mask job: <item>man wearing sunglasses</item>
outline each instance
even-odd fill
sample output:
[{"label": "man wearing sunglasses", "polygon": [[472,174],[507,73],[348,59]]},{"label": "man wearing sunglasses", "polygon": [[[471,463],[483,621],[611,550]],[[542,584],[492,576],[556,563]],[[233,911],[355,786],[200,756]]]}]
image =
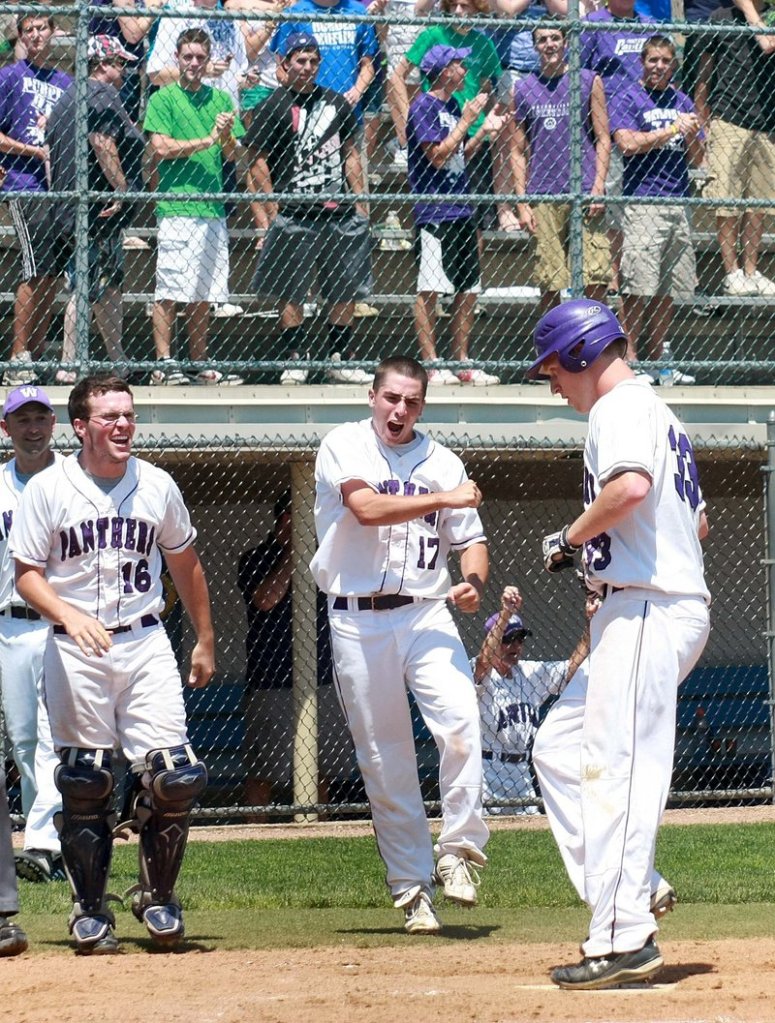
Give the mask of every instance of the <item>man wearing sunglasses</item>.
[{"label": "man wearing sunglasses", "polygon": [[531,753],[533,741],[540,722],[540,708],[552,696],[556,696],[571,679],[588,654],[589,634],[586,629],[569,659],[560,661],[522,660],[525,639],[533,635],[520,616],[523,600],[517,586],[506,586],[502,594],[500,611],[490,615],[485,624],[486,636],[478,655],[471,662],[479,700],[483,747],[483,804],[490,815],[538,814],[537,799],[531,768]]}]

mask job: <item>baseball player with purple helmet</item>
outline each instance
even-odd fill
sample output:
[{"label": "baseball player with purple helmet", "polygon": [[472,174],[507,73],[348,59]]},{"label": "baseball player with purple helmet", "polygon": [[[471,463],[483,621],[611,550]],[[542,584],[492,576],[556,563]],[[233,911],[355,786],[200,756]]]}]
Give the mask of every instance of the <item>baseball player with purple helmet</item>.
[{"label": "baseball player with purple helmet", "polygon": [[534,747],[534,762],[552,829],[574,885],[593,913],[580,964],[554,969],[552,979],[568,990],[601,988],[650,977],[664,961],[655,940],[662,896],[655,889],[654,855],[657,832],[670,787],[675,739],[677,688],[699,659],[708,637],[710,596],[704,578],[701,542],[708,529],[696,462],[686,429],[648,385],[638,381],[625,360],[626,338],[614,314],[604,304],[580,298],[555,307],[538,322],[534,337],[537,356],[527,376],[549,378],[552,391],[590,419],[584,454],[583,511],[575,520],[543,538],[543,558],[549,573],[571,566],[581,550],[587,585],[599,594],[602,604],[592,620],[589,677],[585,693],[572,681],[540,727]]},{"label": "baseball player with purple helmet", "polygon": [[[422,365],[412,358],[392,357],[379,363],[369,395],[370,418],[336,427],[323,439],[316,462],[315,520],[319,546],[310,566],[317,585],[329,595],[329,615],[335,679],[372,810],[372,821],[394,906],[403,911],[405,929],[412,934],[436,933],[442,928],[432,902],[435,883],[440,884],[447,899],[469,907],[477,903],[478,868],[486,864],[487,827],[482,818],[481,740],[475,693],[467,658],[448,605],[468,614],[478,611],[489,567],[486,541],[478,511],[483,495],[456,455],[414,428],[424,408],[428,377]],[[439,750],[442,823],[436,846],[436,864],[418,778],[415,747],[407,690],[411,691]],[[453,585],[447,562],[450,551],[459,552],[462,581]]]},{"label": "baseball player with purple helmet", "polygon": [[133,889],[132,912],[146,927],[155,948],[170,951],[184,936],[183,914],[174,889],[185,851],[191,809],[206,785],[207,771],[189,744],[180,675],[173,650],[159,616],[163,606],[162,555],[196,633],[187,683],[193,687],[206,686],[214,671],[214,645],[207,583],[193,544],[197,535],[177,485],[165,471],[131,455],[136,423],[132,393],[126,382],[116,376],[83,378],[70,393],[67,412],[81,449],[35,476],[26,486],[9,544],[16,563],[16,586],[21,597],[51,623],[44,658],[44,687],[54,744],[61,758],[54,777],[64,805],[59,820],[62,856],[74,899],[69,925],[78,955],[111,954],[119,951],[106,892],[112,849],[113,750],[120,746],[130,767],[133,784],[132,818],[126,825],[139,833],[139,884]]}]

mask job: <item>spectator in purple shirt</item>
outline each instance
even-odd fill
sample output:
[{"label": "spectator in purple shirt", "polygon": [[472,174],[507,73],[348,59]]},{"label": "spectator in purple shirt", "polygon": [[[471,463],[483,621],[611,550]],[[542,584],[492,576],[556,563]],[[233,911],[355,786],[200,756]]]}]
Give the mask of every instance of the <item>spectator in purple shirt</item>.
[{"label": "spectator in purple shirt", "polygon": [[[570,159],[571,139],[570,116],[570,81],[566,59],[565,31],[560,28],[535,28],[533,32],[534,44],[539,56],[539,70],[516,83],[514,94],[515,120],[515,189],[517,193],[555,195],[569,192],[571,187]],[[517,206],[520,227],[536,237],[537,259],[533,280],[542,291],[541,312],[545,312],[559,301],[561,291],[571,285],[568,259],[570,206],[563,204],[537,204],[533,206],[525,203]],[[583,68],[580,73],[582,126],[582,186],[586,195],[601,197],[604,191],[611,145],[604,89],[600,76]],[[604,300],[610,272],[610,256],[601,203],[592,201],[586,208],[583,242],[584,291],[589,298]]]},{"label": "spectator in purple shirt", "polygon": [[[638,343],[645,321],[649,324],[649,356],[659,359],[672,322],[676,299],[692,299],[696,286],[696,267],[687,207],[671,200],[689,196],[688,164],[698,165],[704,157],[704,137],[691,99],[673,86],[671,80],[676,64],[674,43],[664,35],[654,35],[643,45],[641,82],[629,89],[611,109],[611,127],[614,139],[624,156],[624,195],[665,198],[665,205],[626,205],[624,212],[624,242],[622,264],[622,323],[629,339],[628,358],[638,358]],[[675,383],[692,384],[695,378],[674,370]]]},{"label": "spectator in purple shirt", "polygon": [[[453,360],[467,360],[480,274],[476,224],[473,205],[464,199],[469,189],[465,163],[487,139],[500,133],[507,118],[491,110],[473,135],[468,132],[486,109],[491,94],[483,90],[460,106],[453,94],[462,88],[467,72],[465,62],[472,50],[439,44],[431,47],[423,56],[419,67],[429,83],[429,91],[420,94],[411,102],[407,124],[408,171],[410,192],[437,195],[439,200],[417,201],[413,208],[415,227],[415,254],[418,267],[418,292],[415,303],[415,323],[422,360],[437,361],[435,330],[438,294],[453,294],[451,325]],[[429,369],[430,385],[466,383],[477,385],[499,384],[499,378],[479,369],[463,368],[457,373],[436,367]]]},{"label": "spectator in purple shirt", "polygon": [[[0,159],[7,172],[5,192],[31,191],[47,192],[45,130],[48,116],[73,79],[48,65],[50,42],[55,29],[53,18],[48,15],[23,13],[17,21],[19,38],[25,47],[27,56],[0,71]],[[21,259],[21,279],[16,291],[11,361],[16,364],[4,374],[3,382],[7,387],[35,382],[36,376],[30,365],[33,356],[42,352],[50,322],[57,279],[65,271],[66,249],[51,232],[49,204],[32,199],[10,198],[9,205],[19,244]]]},{"label": "spectator in purple shirt", "polygon": [[[635,9],[635,0],[608,0],[607,8],[593,11],[583,19],[591,25],[616,23],[618,31],[586,31],[581,34],[581,66],[597,72],[602,78],[608,103],[640,80],[642,68],[640,56],[647,33],[638,27],[654,21],[648,16],[639,14]],[[611,273],[610,287],[613,293],[619,289],[619,270],[621,259],[623,206],[619,203],[606,206],[606,214],[611,250]],[[606,195],[613,197],[622,195],[622,159],[615,146],[612,151],[606,186]]]}]

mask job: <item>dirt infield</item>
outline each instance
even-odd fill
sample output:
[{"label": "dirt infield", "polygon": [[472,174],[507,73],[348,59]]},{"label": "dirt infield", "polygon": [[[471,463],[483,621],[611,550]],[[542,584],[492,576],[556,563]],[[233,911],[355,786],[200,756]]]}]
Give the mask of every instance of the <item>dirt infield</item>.
[{"label": "dirt infield", "polygon": [[[666,940],[661,943],[666,965],[652,985],[605,992],[562,992],[549,983],[549,970],[578,956],[573,945],[526,944],[512,945],[465,939],[451,941],[409,937],[397,946],[362,949],[343,944],[334,948],[269,951],[223,951],[192,947],[171,956],[137,954],[93,959],[34,953],[0,962],[0,1004],[9,1023],[75,1023],[113,1017],[124,1023],[413,1023],[584,1023],[775,1023],[775,938],[710,942]],[[193,829],[193,840],[346,836],[371,833],[368,823],[326,823]],[[756,822],[775,821],[775,807],[668,812],[664,821],[671,824]],[[546,828],[545,818],[494,823],[494,828]]]},{"label": "dirt infield", "polygon": [[281,952],[190,952],[169,956],[138,955],[90,959],[27,955],[0,963],[3,1017],[11,1023],[70,1023],[113,1018],[129,1023],[393,1023],[420,1020],[424,1023],[583,1023],[587,1021],[682,1021],[686,1023],[762,1023],[775,1020],[775,939],[753,942],[668,942],[663,949],[668,964],[651,986],[603,992],[562,992],[547,982],[550,967],[567,960],[570,949],[545,945],[489,946],[466,940],[452,945],[421,937],[397,948],[285,950]]}]

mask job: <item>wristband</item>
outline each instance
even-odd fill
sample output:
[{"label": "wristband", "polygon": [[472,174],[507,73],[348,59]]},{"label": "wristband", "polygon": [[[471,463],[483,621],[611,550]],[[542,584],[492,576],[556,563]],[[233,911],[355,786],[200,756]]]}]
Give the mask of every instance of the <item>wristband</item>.
[{"label": "wristband", "polygon": [[571,543],[568,538],[569,526],[566,525],[561,529],[558,541],[558,545],[561,551],[566,555],[573,556],[581,549],[581,545],[576,546]]},{"label": "wristband", "polygon": [[678,135],[680,131],[677,121],[674,121],[670,129],[672,135]]}]

